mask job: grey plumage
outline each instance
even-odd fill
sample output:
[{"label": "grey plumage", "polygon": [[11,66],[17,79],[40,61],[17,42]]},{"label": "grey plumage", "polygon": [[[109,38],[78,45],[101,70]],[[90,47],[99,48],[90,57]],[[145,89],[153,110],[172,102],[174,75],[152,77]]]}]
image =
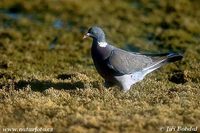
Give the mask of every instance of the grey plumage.
[{"label": "grey plumage", "polygon": [[98,72],[105,80],[105,84],[108,88],[110,84],[111,85],[116,84],[122,87],[123,90],[126,91],[130,89],[133,84],[140,81],[149,73],[166,64],[167,63],[176,61],[182,59],[182,55],[174,53],[156,54],[145,54],[130,52],[117,48],[113,46],[106,42],[105,34],[101,28],[95,26],[90,28],[84,38],[88,37],[92,37],[93,41],[91,51],[92,56],[94,64]]}]

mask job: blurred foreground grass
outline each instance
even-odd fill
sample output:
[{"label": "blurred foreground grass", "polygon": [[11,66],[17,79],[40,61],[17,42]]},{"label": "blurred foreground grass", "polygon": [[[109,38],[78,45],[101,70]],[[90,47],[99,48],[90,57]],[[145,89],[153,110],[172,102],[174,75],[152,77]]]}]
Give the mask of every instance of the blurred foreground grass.
[{"label": "blurred foreground grass", "polygon": [[[2,0],[0,3],[0,114],[0,126],[1,130],[8,127],[53,127],[55,132],[161,132],[160,128],[164,128],[164,132],[167,126],[191,126],[195,127],[200,125],[200,34],[200,19],[199,0],[178,0],[171,1],[161,0],[144,0],[134,1],[106,0],[102,1],[94,0],[62,0],[58,1],[48,0],[44,1],[40,0],[33,1],[13,0],[12,1]],[[132,50],[147,52],[163,52],[172,51],[184,53],[184,59],[180,62],[168,65],[149,75],[141,82],[133,86],[131,90],[127,93],[123,93],[116,86],[108,90],[102,89],[102,80],[95,70],[90,55],[91,40],[82,41],[82,36],[91,25],[99,25],[105,30],[109,40],[122,48]],[[51,43],[55,43],[54,49],[49,49]]]}]

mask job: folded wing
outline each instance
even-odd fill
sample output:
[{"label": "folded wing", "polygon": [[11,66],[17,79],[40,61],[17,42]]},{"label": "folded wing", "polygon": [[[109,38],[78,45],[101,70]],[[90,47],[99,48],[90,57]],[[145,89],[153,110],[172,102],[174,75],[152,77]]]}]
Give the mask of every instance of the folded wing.
[{"label": "folded wing", "polygon": [[148,55],[137,53],[133,53],[129,52],[119,49],[114,49],[111,53],[110,57],[108,59],[108,66],[112,69],[119,74],[129,74],[134,72],[143,70],[152,69],[158,68],[164,64],[168,61],[169,57],[170,54],[155,54],[157,55],[149,54]]}]

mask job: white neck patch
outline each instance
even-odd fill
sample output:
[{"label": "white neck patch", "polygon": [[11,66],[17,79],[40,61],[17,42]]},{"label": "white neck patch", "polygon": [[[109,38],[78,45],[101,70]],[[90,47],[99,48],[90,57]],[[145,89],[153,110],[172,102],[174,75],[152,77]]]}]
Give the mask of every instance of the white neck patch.
[{"label": "white neck patch", "polygon": [[107,46],[107,42],[98,42],[98,45],[101,47],[106,47]]}]

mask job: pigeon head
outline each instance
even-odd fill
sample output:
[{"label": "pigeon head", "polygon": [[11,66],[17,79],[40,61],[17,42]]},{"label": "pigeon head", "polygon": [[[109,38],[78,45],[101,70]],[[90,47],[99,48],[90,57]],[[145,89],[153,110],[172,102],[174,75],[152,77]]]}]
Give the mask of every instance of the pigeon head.
[{"label": "pigeon head", "polygon": [[87,38],[88,37],[94,38],[92,39],[98,42],[105,42],[105,36],[104,32],[100,27],[94,26],[90,28],[86,34],[87,35],[84,35],[83,39]]}]

